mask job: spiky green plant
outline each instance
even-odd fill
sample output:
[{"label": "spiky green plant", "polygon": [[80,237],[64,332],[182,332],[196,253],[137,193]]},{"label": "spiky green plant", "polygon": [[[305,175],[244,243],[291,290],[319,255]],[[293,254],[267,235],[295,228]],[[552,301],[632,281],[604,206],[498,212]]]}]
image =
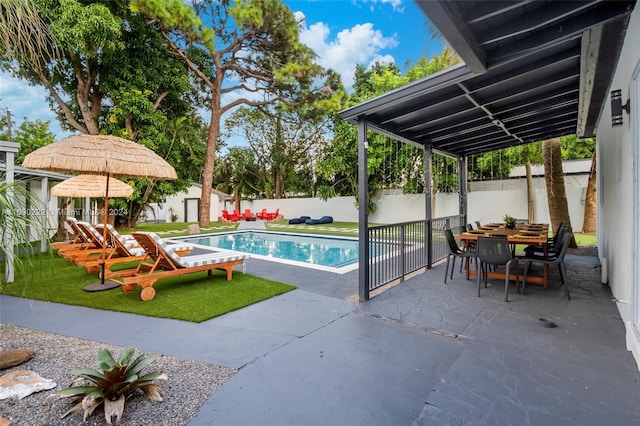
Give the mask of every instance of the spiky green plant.
[{"label": "spiky green plant", "polygon": [[505,223],[510,224],[515,224],[517,220],[517,219],[507,214],[507,215],[504,216],[504,219]]},{"label": "spiky green plant", "polygon": [[154,373],[141,375],[142,370],[156,360],[161,355],[153,355],[141,354],[132,360],[135,350],[134,348],[127,348],[120,353],[117,362],[108,349],[101,350],[98,354],[98,369],[87,369],[83,368],[71,370],[70,374],[77,376],[69,388],[57,391],[48,397],[71,398],[78,403],[60,417],[62,418],[84,409],[83,422],[87,419],[99,405],[104,404],[105,419],[108,425],[119,425],[122,419],[126,398],[138,389],[142,390],[147,397],[155,402],[161,402],[163,390],[160,386],[151,382],[155,380],[167,380],[168,376],[164,373]]},{"label": "spiky green plant", "polygon": [[[12,260],[14,268],[19,271],[30,265],[30,243],[33,239],[37,240],[44,236],[48,239],[47,228],[41,216],[28,216],[28,212],[44,211],[44,204],[22,185],[17,182],[6,182],[6,173],[0,173],[0,258]],[[6,278],[0,273],[0,283]],[[12,246],[7,245],[6,241],[12,241]],[[24,257],[18,256],[22,252],[26,253]]]}]

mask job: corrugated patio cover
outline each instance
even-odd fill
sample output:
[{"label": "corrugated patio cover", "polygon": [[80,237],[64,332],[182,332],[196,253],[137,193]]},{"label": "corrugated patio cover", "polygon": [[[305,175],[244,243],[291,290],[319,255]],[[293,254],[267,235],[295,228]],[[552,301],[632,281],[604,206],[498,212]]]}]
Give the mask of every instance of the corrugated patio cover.
[{"label": "corrugated patio cover", "polygon": [[26,156],[22,165],[28,168],[53,171],[65,173],[108,174],[113,177],[144,177],[171,180],[177,178],[175,170],[170,164],[151,150],[141,144],[111,135],[82,135],[69,137],[36,150]]},{"label": "corrugated patio cover", "polygon": [[[55,196],[64,197],[104,197],[106,193],[106,180],[105,176],[97,175],[79,175],[68,179],[56,185],[51,188],[51,194]],[[134,191],[131,186],[115,178],[109,178],[109,197],[129,197]]]}]

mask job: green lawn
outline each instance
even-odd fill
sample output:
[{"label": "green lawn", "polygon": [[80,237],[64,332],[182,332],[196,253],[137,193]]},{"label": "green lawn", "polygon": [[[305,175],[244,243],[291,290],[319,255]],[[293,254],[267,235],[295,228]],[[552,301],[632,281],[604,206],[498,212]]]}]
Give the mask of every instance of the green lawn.
[{"label": "green lawn", "polygon": [[578,246],[581,247],[591,246],[595,246],[596,244],[596,234],[592,234],[574,233],[574,237]]},{"label": "green lawn", "polygon": [[[125,229],[127,228],[119,229],[120,234],[129,234],[136,231],[141,231],[154,232],[163,237],[178,236],[182,236],[187,235],[187,229],[188,225],[196,223],[167,223],[162,222],[158,223],[147,223],[139,224],[134,228]],[[212,222],[208,227],[200,229],[202,233],[219,232],[233,230],[237,229],[237,223],[232,223]]]},{"label": "green lawn", "polygon": [[47,301],[150,316],[200,322],[292,290],[293,286],[245,274],[238,270],[234,271],[232,281],[226,281],[226,272],[214,271],[211,277],[204,272],[159,280],[154,285],[156,297],[145,303],[140,298],[140,286],[133,293],[124,293],[118,288],[100,292],[86,292],[82,289],[87,285],[99,282],[97,274],[87,274],[86,270],[53,253],[39,254],[24,262],[32,262],[16,272],[16,282],[9,284],[0,284],[0,293],[24,298]]}]

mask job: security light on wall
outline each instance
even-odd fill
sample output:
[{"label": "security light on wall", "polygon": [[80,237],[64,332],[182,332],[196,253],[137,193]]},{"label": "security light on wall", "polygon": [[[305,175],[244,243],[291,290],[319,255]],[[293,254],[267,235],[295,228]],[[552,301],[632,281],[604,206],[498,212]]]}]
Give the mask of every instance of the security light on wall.
[{"label": "security light on wall", "polygon": [[622,105],[622,97],[621,90],[613,90],[611,93],[611,106],[612,122],[612,126],[621,126],[623,123],[623,117],[622,110],[626,111],[628,115],[630,112],[630,100],[627,100],[626,104]]}]

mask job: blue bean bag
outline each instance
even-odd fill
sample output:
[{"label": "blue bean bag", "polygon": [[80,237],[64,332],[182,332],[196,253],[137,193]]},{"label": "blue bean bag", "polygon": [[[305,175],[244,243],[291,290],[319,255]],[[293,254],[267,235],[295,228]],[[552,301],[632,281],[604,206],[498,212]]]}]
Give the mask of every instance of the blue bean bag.
[{"label": "blue bean bag", "polygon": [[307,220],[311,218],[308,216],[302,216],[298,218],[294,218],[290,219],[288,223],[291,224],[300,224],[305,223],[306,219]]},{"label": "blue bean bag", "polygon": [[306,218],[305,223],[309,225],[322,224],[328,224],[333,222],[333,218],[330,216],[322,216],[321,218],[317,219],[307,219]]}]

